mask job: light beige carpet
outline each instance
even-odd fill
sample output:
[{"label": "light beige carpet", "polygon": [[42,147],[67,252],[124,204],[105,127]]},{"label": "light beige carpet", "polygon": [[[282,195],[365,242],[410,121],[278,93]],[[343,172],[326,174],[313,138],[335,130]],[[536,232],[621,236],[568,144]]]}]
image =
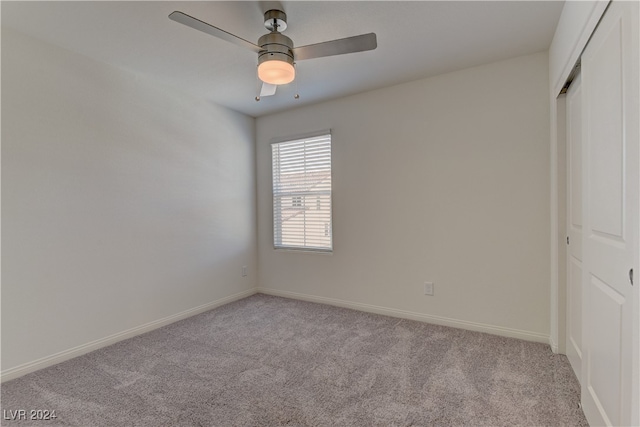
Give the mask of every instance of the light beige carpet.
[{"label": "light beige carpet", "polygon": [[56,410],[55,421],[3,421],[2,425],[149,426],[499,426],[529,425],[533,426],[588,425],[579,407],[579,386],[564,355],[554,355],[546,345],[276,297],[256,295],[6,383],[1,388],[3,413],[18,410]]}]

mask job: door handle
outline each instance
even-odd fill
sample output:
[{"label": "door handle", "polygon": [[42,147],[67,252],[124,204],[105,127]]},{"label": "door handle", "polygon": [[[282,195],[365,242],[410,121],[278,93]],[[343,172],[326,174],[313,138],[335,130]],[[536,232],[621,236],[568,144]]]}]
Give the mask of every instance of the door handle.
[{"label": "door handle", "polygon": [[633,279],[633,269],[632,267],[629,271],[629,279],[630,283],[633,287],[634,284]]}]

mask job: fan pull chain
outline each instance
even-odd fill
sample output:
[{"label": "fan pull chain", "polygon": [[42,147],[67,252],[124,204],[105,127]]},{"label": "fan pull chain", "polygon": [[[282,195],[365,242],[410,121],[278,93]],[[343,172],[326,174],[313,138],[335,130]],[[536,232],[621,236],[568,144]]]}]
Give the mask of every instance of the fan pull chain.
[{"label": "fan pull chain", "polygon": [[295,98],[296,100],[300,98],[298,88],[298,80],[299,76],[298,74],[297,63],[294,62],[293,65],[295,69],[296,78],[295,80],[296,92],[294,96],[294,100]]},{"label": "fan pull chain", "polygon": [[260,100],[261,82],[258,75],[257,68],[256,69],[256,90],[257,96],[255,97],[255,101],[257,102],[261,101]]}]

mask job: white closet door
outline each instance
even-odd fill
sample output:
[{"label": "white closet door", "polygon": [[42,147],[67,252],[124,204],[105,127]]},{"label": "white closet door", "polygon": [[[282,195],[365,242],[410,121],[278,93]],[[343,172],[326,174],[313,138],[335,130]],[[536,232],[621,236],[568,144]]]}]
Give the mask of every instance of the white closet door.
[{"label": "white closet door", "polygon": [[637,266],[638,192],[639,188],[638,120],[638,2],[613,1],[609,7],[582,56],[583,140],[583,286],[582,393],[583,409],[591,425],[631,425],[634,403],[632,397],[632,383],[637,380],[632,368],[638,364],[632,359],[637,339],[634,335],[634,310],[639,310],[634,299],[634,288],[630,282],[630,270]]},{"label": "white closet door", "polygon": [[582,102],[581,79],[579,75],[571,84],[566,96],[567,144],[567,194],[567,204],[566,208],[567,216],[567,270],[566,354],[578,379],[581,380],[582,358],[582,233],[583,226],[582,215]]}]

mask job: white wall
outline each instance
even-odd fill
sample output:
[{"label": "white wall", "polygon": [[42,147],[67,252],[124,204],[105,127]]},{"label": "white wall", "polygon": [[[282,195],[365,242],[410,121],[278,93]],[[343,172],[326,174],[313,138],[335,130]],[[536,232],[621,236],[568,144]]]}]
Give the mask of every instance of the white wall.
[{"label": "white wall", "polygon": [[[255,126],[252,118],[182,94],[144,78],[2,28],[2,367],[4,373],[103,338],[247,291],[256,287]],[[249,266],[249,277],[240,277],[241,265]]]},{"label": "white wall", "polygon": [[[549,237],[550,233],[548,61],[546,53],[539,53],[309,106],[257,119],[258,247],[261,291],[312,299],[547,342],[549,335]],[[333,152],[334,252],[332,256],[273,250],[272,220],[270,139],[277,137],[300,134],[329,128],[333,130]],[[435,297],[423,296],[423,281],[435,281]]]}]

